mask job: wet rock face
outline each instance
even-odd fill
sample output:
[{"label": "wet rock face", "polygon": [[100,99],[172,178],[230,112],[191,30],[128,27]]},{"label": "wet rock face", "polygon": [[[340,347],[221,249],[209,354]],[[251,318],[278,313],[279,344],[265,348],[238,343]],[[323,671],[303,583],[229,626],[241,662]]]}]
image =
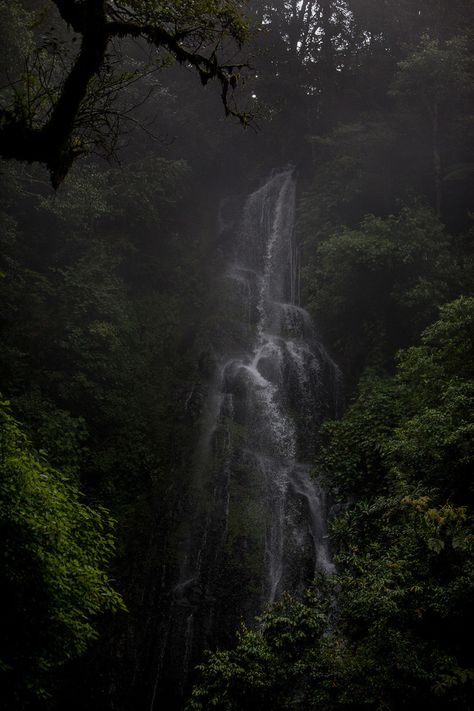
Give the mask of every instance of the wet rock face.
[{"label": "wet rock face", "polygon": [[176,585],[169,617],[172,622],[174,664],[179,657],[183,675],[200,659],[204,647],[227,643],[242,618],[248,621],[285,591],[299,594],[317,570],[329,574],[333,568],[326,539],[324,495],[318,483],[310,477],[310,463],[317,447],[318,429],[323,419],[334,411],[339,379],[338,370],[319,342],[308,313],[299,305],[299,268],[294,236],[295,185],[291,169],[279,172],[247,199],[235,236],[224,287],[238,321],[231,353],[222,353],[208,397],[192,488],[194,518],[189,523],[189,541],[182,561],[180,578]]},{"label": "wet rock face", "polygon": [[[302,589],[317,569],[330,572],[332,567],[325,536],[323,495],[317,482],[311,481],[308,464],[314,455],[320,422],[332,411],[339,373],[319,342],[308,314],[299,304],[299,259],[294,237],[295,185],[291,169],[276,174],[247,199],[234,239],[225,288],[247,328],[243,329],[238,351],[220,362],[211,400],[219,403],[204,435],[210,445],[206,469],[213,472],[206,485],[215,492],[220,490],[221,515],[211,514],[208,520],[220,521],[222,550],[215,557],[220,561],[211,574],[222,580],[222,570],[232,571],[233,585],[240,586],[235,574],[243,556],[251,567],[253,583],[249,589],[241,585],[241,599],[235,604],[240,611],[259,612],[263,604],[285,591],[295,592]],[[210,572],[201,571],[201,578],[208,577],[204,586],[209,590],[215,585]],[[209,531],[204,523],[201,539],[209,541]],[[187,570],[187,577],[194,577],[195,571]]]}]

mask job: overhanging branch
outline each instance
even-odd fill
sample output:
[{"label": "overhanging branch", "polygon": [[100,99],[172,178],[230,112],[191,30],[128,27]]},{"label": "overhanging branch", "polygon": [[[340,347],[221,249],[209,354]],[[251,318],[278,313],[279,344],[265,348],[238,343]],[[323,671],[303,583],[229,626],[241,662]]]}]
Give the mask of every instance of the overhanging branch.
[{"label": "overhanging branch", "polygon": [[53,186],[57,188],[65,176],[75,158],[86,150],[81,145],[74,142],[73,132],[81,104],[85,98],[91,81],[98,74],[104,65],[108,44],[115,38],[143,38],[150,43],[169,52],[180,64],[189,66],[196,70],[203,85],[214,79],[220,83],[222,100],[226,115],[235,116],[243,124],[249,123],[249,116],[240,112],[229,104],[230,93],[236,88],[240,71],[246,64],[221,64],[216,54],[222,38],[232,34],[224,24],[209,56],[185,47],[185,41],[207,32],[215,38],[216,27],[211,23],[181,29],[177,26],[173,31],[154,22],[141,22],[135,19],[107,19],[107,3],[99,0],[85,0],[79,3],[72,0],[53,0],[62,18],[77,33],[82,36],[80,50],[48,118],[41,128],[32,127],[31,122],[12,110],[0,110],[0,154],[3,158],[45,163],[49,169]]}]

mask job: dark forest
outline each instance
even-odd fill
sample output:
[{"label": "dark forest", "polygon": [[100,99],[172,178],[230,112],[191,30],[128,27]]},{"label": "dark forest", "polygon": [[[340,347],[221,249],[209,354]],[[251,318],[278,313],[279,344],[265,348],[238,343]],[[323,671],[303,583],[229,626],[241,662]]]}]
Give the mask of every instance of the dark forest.
[{"label": "dark forest", "polygon": [[470,711],[473,707],[474,455],[474,2],[464,0],[0,0],[0,591],[0,709],[7,711],[410,711]]}]

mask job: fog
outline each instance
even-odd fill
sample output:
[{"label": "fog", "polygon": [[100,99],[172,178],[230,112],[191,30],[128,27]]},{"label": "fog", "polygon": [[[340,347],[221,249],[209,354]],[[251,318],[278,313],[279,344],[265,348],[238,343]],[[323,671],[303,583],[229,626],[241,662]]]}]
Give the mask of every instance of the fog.
[{"label": "fog", "polygon": [[472,401],[474,126],[472,112],[474,6],[465,0],[321,0],[128,2],[0,0],[0,315],[2,346],[0,350],[0,525],[3,541],[0,665],[4,709],[130,711],[334,709],[469,709],[473,651],[467,634],[472,588]]}]

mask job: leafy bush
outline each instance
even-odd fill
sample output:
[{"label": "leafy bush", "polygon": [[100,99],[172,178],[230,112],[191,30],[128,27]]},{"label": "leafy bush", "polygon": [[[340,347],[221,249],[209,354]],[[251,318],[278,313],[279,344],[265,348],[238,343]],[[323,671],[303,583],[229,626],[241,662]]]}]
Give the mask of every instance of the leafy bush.
[{"label": "leafy bush", "polygon": [[47,673],[85,650],[89,642],[96,637],[95,616],[105,611],[124,609],[124,604],[105,571],[114,551],[113,522],[103,507],[92,508],[84,503],[76,482],[50,466],[41,451],[35,451],[20,425],[11,415],[7,401],[0,404],[0,528],[3,550],[0,580],[2,599],[0,646],[0,668],[4,677],[2,684],[2,697],[19,707],[28,695],[45,696],[51,683]]}]

